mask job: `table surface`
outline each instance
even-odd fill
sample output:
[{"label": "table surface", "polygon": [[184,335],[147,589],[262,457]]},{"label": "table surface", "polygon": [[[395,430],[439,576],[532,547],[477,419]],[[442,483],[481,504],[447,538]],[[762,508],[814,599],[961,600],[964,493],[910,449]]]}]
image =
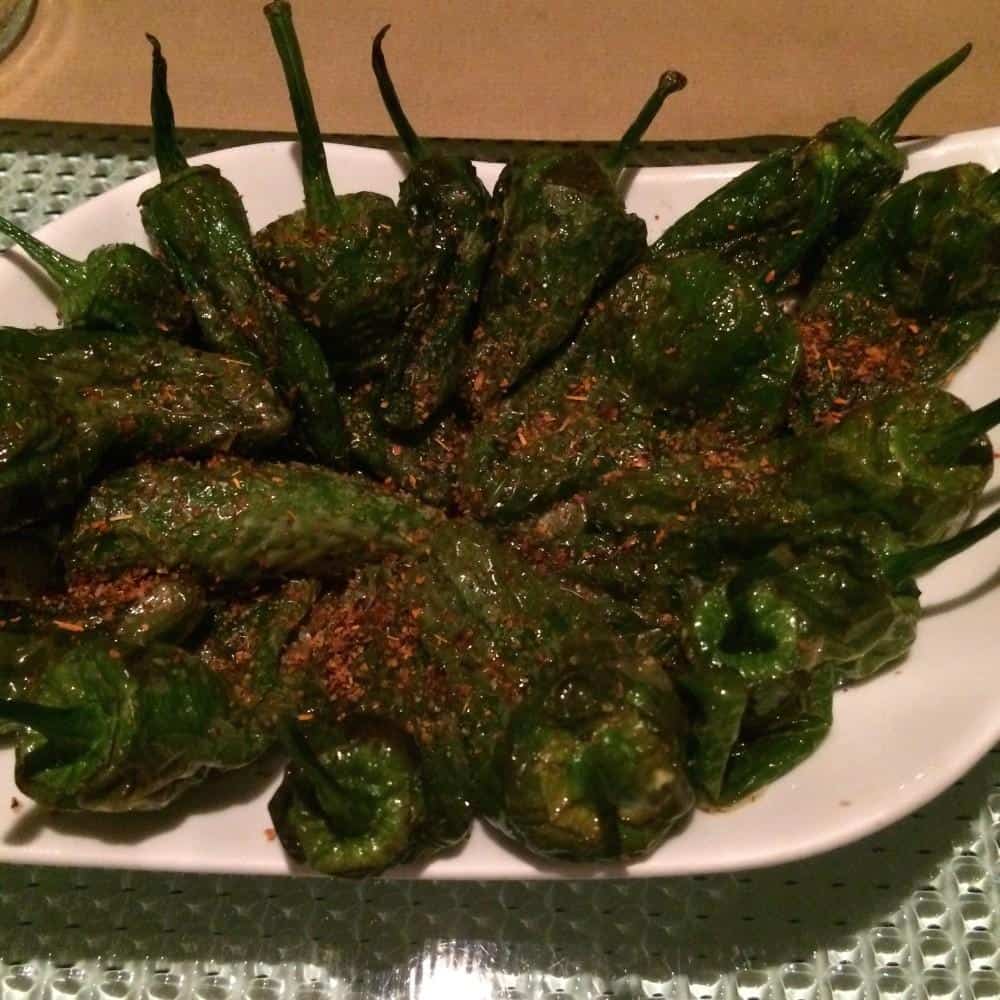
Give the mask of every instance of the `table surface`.
[{"label": "table surface", "polygon": [[[937,800],[882,833],[822,857],[762,871],[667,880],[459,883],[225,877],[0,866],[0,1000],[238,1000],[363,1000],[382,998],[535,1000],[541,998],[639,997],[704,1000],[1000,1000],[1000,754],[999,747]],[[0,211],[28,229],[152,167],[145,130],[0,122]],[[642,151],[645,163],[747,158],[767,148],[765,141],[741,146],[652,146]],[[185,136],[188,154],[273,136],[201,132]],[[503,151],[493,146],[474,150],[485,159]]]}]

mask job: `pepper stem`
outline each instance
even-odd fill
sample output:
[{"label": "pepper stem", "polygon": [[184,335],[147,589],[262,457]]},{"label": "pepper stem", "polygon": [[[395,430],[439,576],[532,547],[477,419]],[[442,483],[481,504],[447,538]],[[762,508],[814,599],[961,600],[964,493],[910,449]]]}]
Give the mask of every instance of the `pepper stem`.
[{"label": "pepper stem", "polygon": [[327,771],[300,730],[293,726],[287,726],[282,730],[281,738],[285,748],[295,764],[302,770],[312,786],[320,806],[337,831],[350,835],[360,834],[370,825],[374,812],[371,802],[360,797],[350,795]]},{"label": "pepper stem", "polygon": [[905,119],[926,94],[949,76],[966,60],[972,49],[971,43],[967,43],[953,54],[936,65],[912,82],[879,117],[871,123],[871,128],[883,140],[890,141],[894,138]]},{"label": "pepper stem", "polygon": [[670,70],[661,75],[654,91],[649,97],[631,124],[606,159],[605,166],[610,172],[623,170],[628,158],[640,142],[662,106],[667,96],[684,88],[687,83],[686,77],[678,71]]},{"label": "pepper stem", "polygon": [[413,160],[425,159],[429,154],[426,146],[412,127],[402,107],[386,63],[382,49],[382,41],[391,26],[387,24],[376,35],[372,44],[371,62],[382,100],[396,131],[404,146],[409,157]]},{"label": "pepper stem", "polygon": [[958,418],[948,426],[930,435],[934,443],[928,454],[931,460],[941,465],[953,464],[968,445],[1000,423],[1000,398],[991,402]]},{"label": "pepper stem", "polygon": [[78,707],[55,707],[17,700],[7,699],[0,699],[0,719],[19,724],[32,729],[44,736],[48,742],[60,745],[75,745],[89,742],[93,735],[88,712]]},{"label": "pepper stem", "polygon": [[180,149],[176,134],[174,113],[167,86],[167,63],[162,54],[160,43],[156,37],[147,33],[147,38],[153,48],[151,102],[151,114],[154,138],[154,153],[162,178],[166,179],[176,175],[187,169],[188,164]]},{"label": "pepper stem", "polygon": [[294,27],[290,5],[286,0],[273,0],[264,8],[276,49],[283,68],[299,139],[301,151],[306,220],[315,228],[330,224],[340,216],[340,210],[328,169],[325,151],[298,38]]},{"label": "pepper stem", "polygon": [[40,241],[7,219],[0,217],[0,232],[7,236],[17,244],[34,262],[40,266],[55,283],[65,288],[83,279],[85,267],[82,263],[67,256]]},{"label": "pepper stem", "polygon": [[931,570],[950,558],[968,549],[1000,528],[1000,508],[977,524],[946,540],[889,556],[883,563],[884,570],[891,581],[898,585],[909,579]]}]

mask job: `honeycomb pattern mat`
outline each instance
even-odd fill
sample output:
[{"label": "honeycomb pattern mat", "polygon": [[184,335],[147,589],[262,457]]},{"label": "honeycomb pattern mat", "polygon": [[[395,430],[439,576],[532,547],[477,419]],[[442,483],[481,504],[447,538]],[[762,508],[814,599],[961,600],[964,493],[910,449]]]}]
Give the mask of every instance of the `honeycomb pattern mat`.
[{"label": "honeycomb pattern mat", "polygon": [[[560,1000],[587,1000],[602,997],[672,1000],[1000,1000],[1000,747],[937,800],[880,834],[825,856],[762,871],[668,880],[484,883],[294,880],[0,866],[0,1000]],[[0,210],[29,229],[151,167],[145,131],[0,122]],[[780,139],[740,145],[694,144],[645,148],[640,163],[753,158]],[[185,137],[189,154],[274,136],[192,132]],[[479,145],[474,155],[492,159],[505,149]]]}]

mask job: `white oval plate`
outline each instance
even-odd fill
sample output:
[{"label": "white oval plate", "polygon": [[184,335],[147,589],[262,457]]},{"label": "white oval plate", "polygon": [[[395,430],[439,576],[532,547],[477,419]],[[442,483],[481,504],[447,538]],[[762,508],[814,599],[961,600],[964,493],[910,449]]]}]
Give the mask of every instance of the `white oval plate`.
[{"label": "white oval plate", "polygon": [[[951,784],[1000,739],[1000,680],[994,627],[1000,618],[1000,590],[990,591],[1000,565],[1000,537],[995,536],[921,580],[925,610],[916,645],[905,664],[864,685],[837,694],[833,732],[810,759],[748,803],[722,813],[701,813],[649,858],[628,866],[543,865],[515,852],[478,825],[462,849],[422,866],[395,870],[396,876],[456,879],[678,875],[727,871],[772,865],[827,851],[873,832],[913,811]],[[0,862],[277,875],[292,870],[271,831],[266,803],[278,779],[276,767],[220,779],[198,790],[163,814],[126,816],[53,815],[24,800],[13,783],[13,752],[0,749]],[[302,196],[294,144],[270,143],[225,150],[198,159],[218,166],[242,192],[254,229],[301,205]],[[155,172],[125,184],[67,213],[41,230],[39,236],[67,253],[82,256],[96,245],[118,240],[147,244],[135,204],[140,192],[157,181]],[[672,220],[748,165],[639,169],[629,178],[628,205],[647,221],[651,240]],[[0,322],[10,325],[54,324],[55,314],[36,272],[16,250],[0,258]],[[338,191],[372,190],[395,196],[404,166],[388,152],[331,144],[327,150]],[[909,174],[967,161],[1000,168],[1000,127],[911,146]],[[994,335],[954,381],[952,389],[974,406],[990,401],[1000,388],[1000,336]],[[480,164],[481,176],[491,186],[501,169],[495,164]]]}]

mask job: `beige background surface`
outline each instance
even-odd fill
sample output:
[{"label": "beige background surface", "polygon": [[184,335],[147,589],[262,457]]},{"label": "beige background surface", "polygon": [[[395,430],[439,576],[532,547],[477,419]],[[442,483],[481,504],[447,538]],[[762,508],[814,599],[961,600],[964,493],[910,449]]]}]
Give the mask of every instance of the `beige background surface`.
[{"label": "beige background surface", "polygon": [[[812,131],[821,122],[843,114],[876,115],[909,79],[969,39],[976,45],[967,64],[911,117],[904,131],[922,135],[1000,124],[1000,4],[995,0],[875,0],[865,3],[789,0],[697,0],[598,2],[587,0],[409,0],[296,0],[294,7],[324,131],[379,135],[391,132],[368,67],[371,36],[385,22],[394,24],[385,48],[410,117],[425,135],[485,138],[612,138],[637,108],[663,68],[678,67],[689,76],[688,90],[670,99],[648,137],[685,139]],[[149,54],[143,31],[158,33],[170,62],[172,95],[181,125],[262,130],[291,129],[291,115],[259,0],[39,0],[35,21],[19,47],[0,66],[0,118],[139,124],[147,123]]]}]

